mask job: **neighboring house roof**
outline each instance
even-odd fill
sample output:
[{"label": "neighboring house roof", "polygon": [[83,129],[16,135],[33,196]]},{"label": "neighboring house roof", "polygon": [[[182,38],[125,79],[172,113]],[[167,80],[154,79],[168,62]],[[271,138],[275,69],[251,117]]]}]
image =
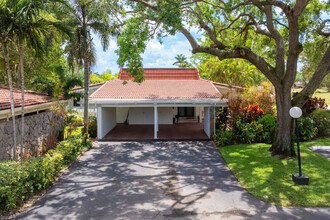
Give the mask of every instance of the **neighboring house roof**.
[{"label": "neighboring house roof", "polygon": [[[41,93],[29,90],[25,90],[24,95],[24,106],[30,106],[35,105],[52,102],[52,96],[51,96]],[[0,86],[0,110],[10,109],[11,102],[10,93],[9,87],[1,85]],[[21,90],[13,87],[14,103],[15,108],[20,107],[21,107]]]},{"label": "neighboring house roof", "polygon": [[103,86],[90,95],[90,98],[100,98],[123,99],[175,99],[216,98],[220,98],[221,94],[210,81],[196,80],[146,80],[140,84],[130,81],[124,85],[122,80],[112,80],[106,82]]},{"label": "neighboring house roof", "polygon": [[[185,68],[145,68],[144,71],[144,76],[145,80],[199,80],[200,78],[199,74],[197,69]],[[118,77],[119,80],[133,80],[133,77],[129,77],[127,71],[127,69],[123,68],[121,68]]]},{"label": "neighboring house roof", "polygon": [[243,87],[232,85],[222,83],[214,82],[212,83],[217,86],[221,86],[230,88],[239,89],[245,89]]},{"label": "neighboring house roof", "polygon": [[[103,85],[105,82],[100,82],[102,83],[98,83],[89,85],[90,89],[92,87],[95,87]],[[70,89],[73,91],[82,89],[85,87],[76,87],[74,88]]]}]

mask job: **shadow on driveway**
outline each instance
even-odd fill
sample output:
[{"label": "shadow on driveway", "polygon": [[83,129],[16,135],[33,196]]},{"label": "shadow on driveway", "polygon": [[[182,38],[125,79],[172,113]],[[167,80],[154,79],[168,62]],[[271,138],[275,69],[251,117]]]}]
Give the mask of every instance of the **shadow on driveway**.
[{"label": "shadow on driveway", "polygon": [[329,208],[296,208],[292,209],[277,207],[266,203],[252,196],[242,188],[226,165],[223,159],[210,141],[164,141],[160,142],[101,142],[75,162],[59,180],[52,189],[48,191],[45,195],[30,208],[15,219],[224,219],[248,219],[327,219],[330,215]]}]

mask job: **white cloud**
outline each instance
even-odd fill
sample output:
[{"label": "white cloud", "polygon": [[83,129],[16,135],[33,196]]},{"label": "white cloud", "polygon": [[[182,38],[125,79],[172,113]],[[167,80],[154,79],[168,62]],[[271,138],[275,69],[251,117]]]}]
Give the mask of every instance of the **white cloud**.
[{"label": "white cloud", "polygon": [[146,47],[147,50],[155,51],[159,52],[157,51],[162,51],[164,49],[164,45],[159,43],[158,41],[154,40],[150,41],[147,45],[147,49]]},{"label": "white cloud", "polygon": [[[177,33],[176,35],[167,37],[161,40],[163,41],[162,45],[157,39],[153,39],[148,42],[145,53],[142,54],[144,67],[162,68],[167,67],[176,67],[172,65],[175,61],[174,57],[179,54],[183,54],[188,58],[192,55],[191,51],[191,47],[188,41],[181,33]],[[117,63],[118,55],[114,52],[118,47],[115,40],[111,39],[109,48],[105,53],[103,50],[99,38],[95,35],[94,37],[93,35],[96,52],[96,63],[93,68],[93,72],[101,73],[109,69],[114,73],[120,72]],[[192,33],[200,38],[202,36]]]}]

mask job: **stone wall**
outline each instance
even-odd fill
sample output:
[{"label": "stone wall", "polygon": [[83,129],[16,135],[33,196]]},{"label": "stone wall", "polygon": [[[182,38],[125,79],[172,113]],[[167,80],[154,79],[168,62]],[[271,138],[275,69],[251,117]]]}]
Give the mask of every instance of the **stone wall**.
[{"label": "stone wall", "polygon": [[[37,156],[41,155],[56,145],[58,135],[60,130],[64,125],[64,120],[62,116],[58,115],[52,111],[47,111],[36,114],[25,116],[25,130],[24,139],[23,158],[26,159],[32,156]],[[4,160],[11,159],[13,155],[13,125],[11,120],[4,122],[0,122],[0,160]],[[20,153],[21,133],[21,118],[16,119],[17,143],[17,155],[21,154]]]}]

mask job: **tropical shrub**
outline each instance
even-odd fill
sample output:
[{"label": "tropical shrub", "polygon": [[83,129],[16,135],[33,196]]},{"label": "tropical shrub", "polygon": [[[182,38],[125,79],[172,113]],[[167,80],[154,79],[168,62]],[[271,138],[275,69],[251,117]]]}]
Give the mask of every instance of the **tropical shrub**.
[{"label": "tropical shrub", "polygon": [[69,134],[73,131],[77,129],[77,127],[82,126],[83,126],[83,118],[79,116],[77,112],[76,111],[72,111],[66,115],[65,120],[65,124],[68,128],[68,132]]},{"label": "tropical shrub", "polygon": [[257,105],[265,111],[265,113],[270,114],[274,114],[273,106],[275,105],[275,92],[274,88],[272,84],[268,82],[263,82],[258,86],[252,86],[250,87],[241,94],[241,99],[242,97],[243,102],[242,104],[246,106],[249,105],[254,104],[252,105]]},{"label": "tropical shrub", "polygon": [[242,109],[243,116],[245,120],[245,121],[249,123],[253,121],[257,121],[260,117],[264,115],[264,110],[258,107],[258,105],[248,105],[248,106]]},{"label": "tropical shrub", "polygon": [[242,143],[251,143],[256,141],[257,139],[257,133],[263,132],[262,131],[262,125],[257,123],[256,121],[250,122],[252,123],[247,123],[243,120],[241,119],[236,122],[236,125],[234,130],[234,134],[235,140],[236,140]]},{"label": "tropical shrub", "polygon": [[262,142],[268,143],[272,143],[274,139],[275,135],[276,123],[276,117],[268,114],[266,115],[265,115],[259,119],[258,119],[257,123],[260,125],[262,125],[262,131],[257,133],[257,141]]},{"label": "tropical shrub", "polygon": [[308,115],[315,111],[317,109],[327,109],[327,104],[325,103],[325,99],[320,98],[316,97],[312,98],[311,98],[302,106],[303,115]]},{"label": "tropical shrub", "polygon": [[230,144],[232,140],[232,133],[231,131],[227,131],[219,129],[214,136],[215,137],[213,137],[216,142],[219,146],[224,146]]},{"label": "tropical shrub", "polygon": [[[316,110],[319,109],[327,109],[328,106],[327,105],[325,102],[325,99],[320,98],[316,97],[312,97],[314,98],[310,98],[302,107],[303,116],[306,116],[310,114]],[[293,96],[294,98],[297,94],[298,96],[298,92],[293,92]]]},{"label": "tropical shrub", "polygon": [[90,137],[95,138],[97,137],[97,120],[95,116],[89,116],[89,120],[88,133]]},{"label": "tropical shrub", "polygon": [[59,171],[65,167],[84,150],[88,149],[91,145],[91,143],[84,144],[83,137],[79,132],[73,132],[67,139],[58,143],[55,149],[49,151],[44,155],[46,156],[31,158],[24,162],[20,161],[4,161],[0,163],[0,209],[3,210],[15,208],[21,205],[23,201],[35,192],[39,190],[44,189],[52,185],[54,177]]},{"label": "tropical shrub", "polygon": [[228,122],[228,108],[221,108],[217,111],[216,116],[216,129],[225,130],[226,130]]},{"label": "tropical shrub", "polygon": [[298,123],[299,139],[302,140],[307,141],[312,139],[316,137],[318,130],[315,126],[315,124],[314,120],[308,117],[302,117],[298,119]]},{"label": "tropical shrub", "polygon": [[77,114],[71,114],[69,113],[65,119],[65,123],[67,126],[71,126],[75,127],[82,126],[83,124],[83,118],[81,117]]},{"label": "tropical shrub", "polygon": [[326,136],[329,134],[330,128],[330,110],[323,109],[319,109],[315,111],[310,115],[312,119],[313,119],[315,123],[315,127],[317,128],[317,136]]}]

